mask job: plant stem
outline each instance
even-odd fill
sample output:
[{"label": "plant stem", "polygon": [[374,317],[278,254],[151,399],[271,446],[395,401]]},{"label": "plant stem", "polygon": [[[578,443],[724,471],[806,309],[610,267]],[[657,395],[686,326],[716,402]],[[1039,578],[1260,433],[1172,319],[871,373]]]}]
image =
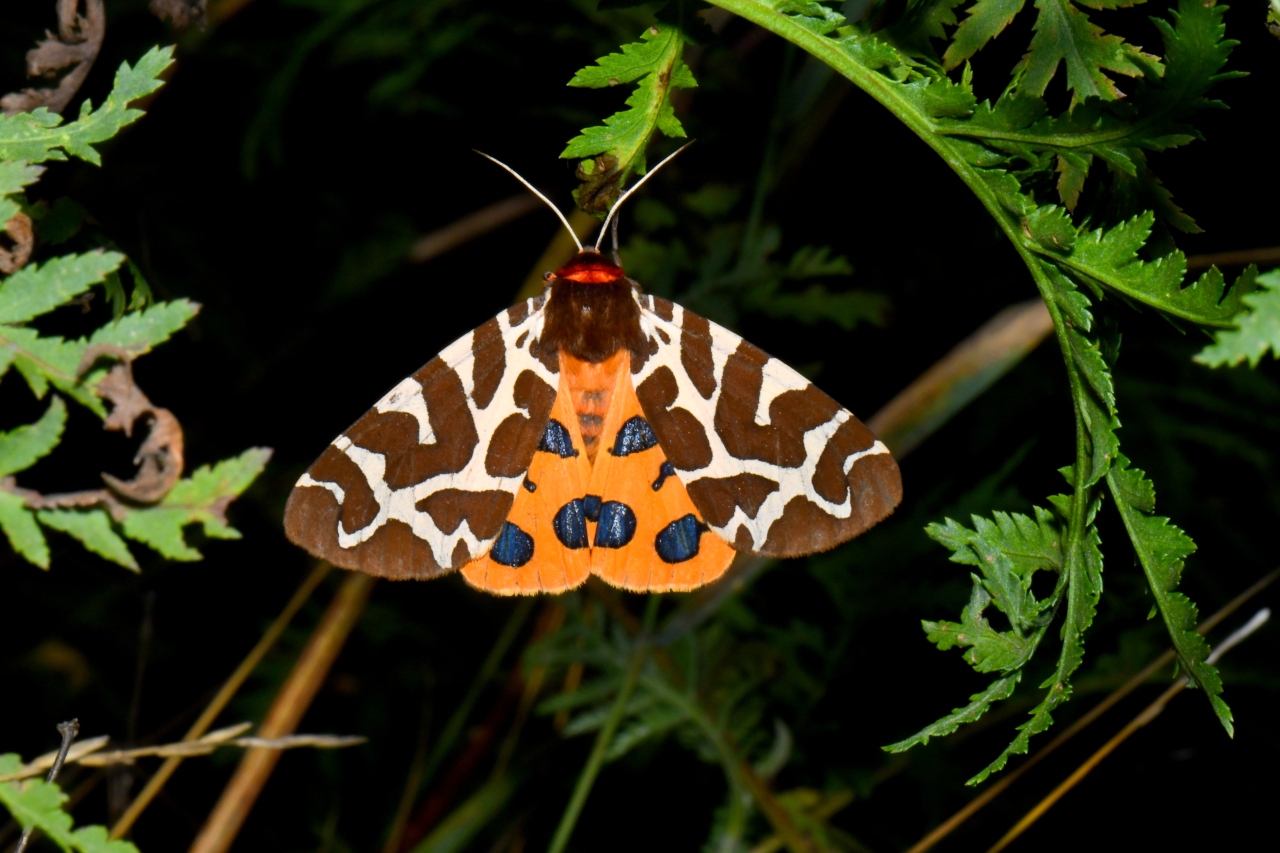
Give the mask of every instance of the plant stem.
[{"label": "plant stem", "polygon": [[649,653],[649,641],[660,601],[660,595],[651,595],[647,604],[642,631],[637,638],[635,648],[621,686],[609,715],[598,734],[588,759],[581,772],[570,800],[566,808],[548,849],[548,853],[562,853],[570,838],[624,714]]},{"label": "plant stem", "polygon": [[[317,694],[364,608],[376,580],[373,576],[351,573],[346,577],[287,679],[281,687],[258,731],[259,737],[270,738],[291,734]],[[280,757],[280,750],[249,749],[191,848],[191,853],[225,853],[233,843]]]},{"label": "plant stem", "polygon": [[[203,736],[279,638],[295,616],[332,568],[326,563],[320,563],[307,577],[277,618],[225,683],[183,738],[188,741],[196,740]],[[110,838],[115,839],[123,838],[184,760],[181,756],[168,757],[112,828]]]}]

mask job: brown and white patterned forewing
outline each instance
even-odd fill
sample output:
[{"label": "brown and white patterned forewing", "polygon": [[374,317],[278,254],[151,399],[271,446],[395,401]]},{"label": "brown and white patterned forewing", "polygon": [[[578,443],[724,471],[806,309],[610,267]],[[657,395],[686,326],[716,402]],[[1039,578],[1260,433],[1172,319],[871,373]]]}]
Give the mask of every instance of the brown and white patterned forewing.
[{"label": "brown and white patterned forewing", "polygon": [[453,343],[421,369],[397,385],[330,446],[298,482],[289,499],[284,519],[290,540],[336,565],[390,578],[428,578],[456,568],[487,552],[500,531],[543,433],[555,398],[558,378],[555,357],[536,350],[543,320],[542,296],[516,305]]},{"label": "brown and white patterned forewing", "polygon": [[901,478],[890,452],[858,419],[790,367],[731,332],[665,299],[636,293],[650,347],[647,357],[633,360],[633,381],[645,416],[694,503],[711,529],[737,549],[783,558],[826,550],[859,534],[887,516],[901,500]]}]

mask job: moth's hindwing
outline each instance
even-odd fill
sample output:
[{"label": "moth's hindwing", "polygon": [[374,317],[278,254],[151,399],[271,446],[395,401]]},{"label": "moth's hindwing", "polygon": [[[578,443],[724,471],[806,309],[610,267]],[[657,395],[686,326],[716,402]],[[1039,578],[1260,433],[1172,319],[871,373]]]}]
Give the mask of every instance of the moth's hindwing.
[{"label": "moth's hindwing", "polygon": [[542,297],[516,305],[457,341],[417,372],[400,383],[332,444],[299,480],[286,505],[285,526],[289,539],[332,564],[390,578],[429,578],[458,567],[487,552],[500,533],[546,426],[556,395],[558,368],[555,354],[536,350],[543,319]]},{"label": "moth's hindwing", "polygon": [[587,496],[593,541],[591,571],[614,586],[638,592],[688,591],[721,577],[732,561],[735,552],[721,537],[711,532],[668,460],[637,399],[627,362],[618,372],[608,414],[604,420]]},{"label": "moth's hindwing", "polygon": [[590,573],[589,545],[581,500],[589,472],[586,454],[568,394],[561,387],[540,441],[499,536],[486,555],[464,566],[461,574],[470,585],[500,595],[548,593],[561,592],[581,585]]},{"label": "moth's hindwing", "polygon": [[638,401],[662,448],[708,526],[737,549],[777,557],[789,557],[826,550],[857,535],[889,515],[902,498],[900,473],[886,447],[855,417],[793,369],[729,331],[665,299],[636,294],[651,351],[631,363]]}]

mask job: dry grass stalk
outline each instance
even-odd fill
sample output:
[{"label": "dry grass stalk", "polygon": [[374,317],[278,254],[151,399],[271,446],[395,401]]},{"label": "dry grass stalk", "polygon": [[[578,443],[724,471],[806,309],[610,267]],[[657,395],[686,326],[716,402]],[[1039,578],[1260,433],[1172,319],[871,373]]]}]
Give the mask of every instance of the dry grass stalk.
[{"label": "dry grass stalk", "polygon": [[[261,736],[271,738],[292,734],[324,682],[337,656],[363,610],[376,580],[371,576],[353,573],[347,576],[290,674],[278,693],[259,730]],[[279,750],[249,749],[191,848],[191,853],[224,853],[232,844],[280,757]]]}]

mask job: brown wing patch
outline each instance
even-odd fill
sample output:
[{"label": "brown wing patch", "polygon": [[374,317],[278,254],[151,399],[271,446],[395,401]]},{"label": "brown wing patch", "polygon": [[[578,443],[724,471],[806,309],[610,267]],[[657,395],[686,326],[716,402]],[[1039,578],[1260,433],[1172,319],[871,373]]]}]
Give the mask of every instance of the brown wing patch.
[{"label": "brown wing patch", "polygon": [[635,393],[644,412],[662,443],[665,452],[673,465],[680,470],[698,470],[710,465],[713,458],[712,449],[706,431],[708,427],[692,412],[675,404],[679,395],[679,388],[670,366],[661,365],[637,386]]},{"label": "brown wing patch", "polygon": [[525,370],[517,377],[513,390],[513,402],[519,411],[508,416],[496,428],[490,440],[485,458],[485,470],[494,477],[516,477],[525,470],[539,441],[555,400],[555,389],[529,370]]},{"label": "brown wing patch", "polygon": [[505,347],[497,317],[478,327],[473,333],[472,399],[478,408],[483,409],[488,407],[497,391],[505,370]]},{"label": "brown wing patch", "polygon": [[686,488],[696,506],[703,508],[708,522],[717,527],[725,527],[733,517],[737,507],[742,507],[748,517],[755,518],[759,509],[768,496],[779,489],[779,483],[762,475],[751,473],[742,473],[722,478],[705,477],[694,481]]},{"label": "brown wing patch", "polygon": [[806,432],[829,421],[841,408],[833,399],[806,382],[805,387],[785,391],[773,398],[768,408],[769,424],[761,425],[756,420],[764,379],[763,367],[770,359],[769,355],[743,340],[733,355],[727,360],[723,373],[723,389],[716,408],[715,427],[727,450],[737,459],[756,459],[775,465],[792,468],[800,466],[808,458],[803,438]]},{"label": "brown wing patch", "polygon": [[500,534],[553,405],[558,377],[513,343],[540,328],[539,300],[504,313],[445,348],[440,355],[391,390],[345,433],[338,437],[297,484],[286,505],[285,526],[289,539],[336,565],[394,578],[432,577],[483,554]]},{"label": "brown wing patch", "polygon": [[682,325],[681,364],[696,389],[704,399],[710,399],[717,386],[712,357],[710,329],[709,321],[691,312],[684,312]]},{"label": "brown wing patch", "polygon": [[794,370],[728,331],[664,299],[637,297],[657,355],[635,376],[638,400],[703,520],[735,548],[776,556],[793,556],[827,549],[857,535],[889,514],[901,498],[900,474],[888,451],[856,418]]}]

